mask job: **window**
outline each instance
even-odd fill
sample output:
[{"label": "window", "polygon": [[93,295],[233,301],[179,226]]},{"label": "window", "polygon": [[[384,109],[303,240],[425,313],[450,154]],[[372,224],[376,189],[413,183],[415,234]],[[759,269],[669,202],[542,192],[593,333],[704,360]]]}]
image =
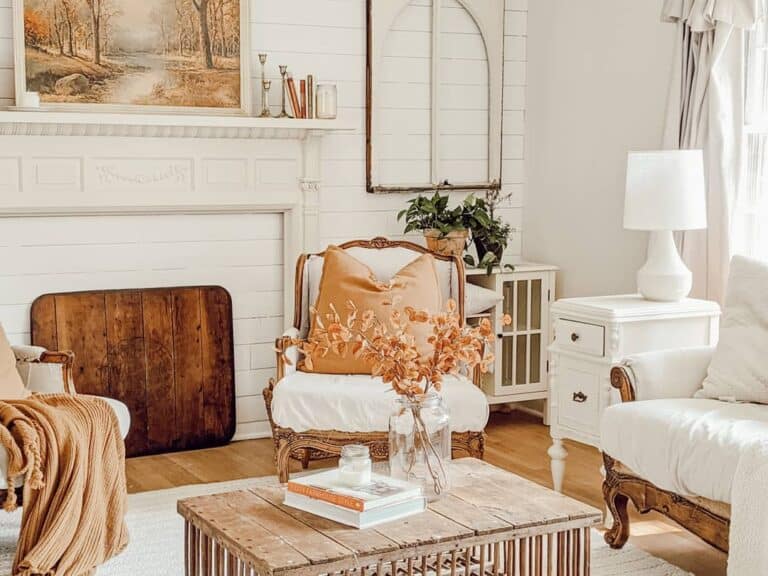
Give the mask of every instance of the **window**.
[{"label": "window", "polygon": [[734,219],[731,227],[732,233],[732,252],[768,261],[768,24],[763,20],[758,23],[755,30],[748,33],[746,40],[745,128],[745,138],[742,179],[734,210]]},{"label": "window", "polygon": [[389,0],[382,2],[368,1],[368,26],[367,187],[372,192],[414,191],[436,189],[483,190],[500,186],[504,26],[504,0]]}]

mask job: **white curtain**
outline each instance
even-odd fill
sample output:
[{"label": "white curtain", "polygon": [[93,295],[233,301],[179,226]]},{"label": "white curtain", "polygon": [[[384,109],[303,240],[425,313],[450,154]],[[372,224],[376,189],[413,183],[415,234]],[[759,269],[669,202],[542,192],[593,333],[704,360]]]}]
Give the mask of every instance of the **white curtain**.
[{"label": "white curtain", "polygon": [[682,256],[694,274],[692,296],[723,301],[730,257],[730,228],[739,185],[743,139],[744,30],[752,27],[762,15],[762,0],[664,0],[662,19],[677,26],[677,36],[667,109],[664,142],[665,148],[700,148],[704,150],[707,169],[708,230],[684,232],[681,239]]}]

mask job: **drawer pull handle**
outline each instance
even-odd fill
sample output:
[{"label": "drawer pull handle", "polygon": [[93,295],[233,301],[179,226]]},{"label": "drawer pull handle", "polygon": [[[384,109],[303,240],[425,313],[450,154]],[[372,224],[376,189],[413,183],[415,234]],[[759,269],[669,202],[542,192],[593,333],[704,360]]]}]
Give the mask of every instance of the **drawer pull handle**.
[{"label": "drawer pull handle", "polygon": [[573,393],[574,394],[572,398],[574,402],[579,403],[583,403],[587,400],[588,396],[582,392],[581,391]]},{"label": "drawer pull handle", "polygon": [[574,342],[578,341],[580,337],[579,334],[578,334],[574,332],[573,334],[572,332],[570,337],[572,342]]}]

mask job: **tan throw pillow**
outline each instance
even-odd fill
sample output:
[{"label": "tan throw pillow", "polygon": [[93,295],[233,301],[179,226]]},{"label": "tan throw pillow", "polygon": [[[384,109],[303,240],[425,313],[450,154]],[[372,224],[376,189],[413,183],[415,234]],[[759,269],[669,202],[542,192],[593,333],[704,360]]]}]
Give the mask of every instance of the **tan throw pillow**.
[{"label": "tan throw pillow", "polygon": [[28,397],[30,393],[25,387],[21,378],[16,368],[16,361],[15,356],[1,324],[0,325],[0,400],[8,400],[23,399]]},{"label": "tan throw pillow", "polygon": [[[388,319],[393,307],[386,304],[398,296],[398,309],[410,306],[416,309],[437,313],[442,307],[440,288],[433,257],[428,254],[421,255],[397,272],[390,282],[380,282],[374,275],[370,268],[338,247],[330,246],[325,252],[323,268],[317,301],[313,304],[322,318],[331,311],[332,304],[343,318],[347,317],[347,301],[353,301],[360,311],[372,310],[379,320]],[[311,372],[331,374],[371,374],[371,365],[347,352],[343,357],[330,352],[324,357],[313,357],[313,364]],[[409,327],[422,353],[429,353],[428,336],[431,332],[431,326],[417,324]],[[310,342],[317,327],[313,317],[309,335]],[[310,371],[304,366],[303,371]]]}]

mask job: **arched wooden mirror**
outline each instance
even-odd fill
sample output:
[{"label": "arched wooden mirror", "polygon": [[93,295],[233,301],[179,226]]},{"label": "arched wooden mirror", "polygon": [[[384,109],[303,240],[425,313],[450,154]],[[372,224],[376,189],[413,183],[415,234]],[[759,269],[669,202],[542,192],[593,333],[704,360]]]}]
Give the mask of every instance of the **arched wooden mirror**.
[{"label": "arched wooden mirror", "polygon": [[498,190],[501,184],[502,96],[503,80],[504,0],[367,0],[367,57],[366,162],[368,191],[374,193],[443,190]]}]

